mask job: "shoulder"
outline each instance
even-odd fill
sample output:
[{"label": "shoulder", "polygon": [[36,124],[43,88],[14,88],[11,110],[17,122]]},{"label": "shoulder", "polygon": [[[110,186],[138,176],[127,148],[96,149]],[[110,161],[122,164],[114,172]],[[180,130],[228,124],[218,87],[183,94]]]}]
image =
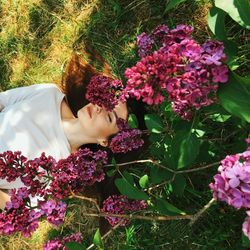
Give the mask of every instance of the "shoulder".
[{"label": "shoulder", "polygon": [[37,90],[42,92],[46,92],[47,94],[47,92],[55,94],[55,93],[57,94],[64,95],[62,91],[58,85],[54,83],[43,83],[41,84],[36,84],[37,86]]}]

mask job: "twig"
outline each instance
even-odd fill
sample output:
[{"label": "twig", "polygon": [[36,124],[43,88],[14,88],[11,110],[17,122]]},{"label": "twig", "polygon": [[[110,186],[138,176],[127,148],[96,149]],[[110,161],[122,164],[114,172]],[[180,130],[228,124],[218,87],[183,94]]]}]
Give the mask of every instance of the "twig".
[{"label": "twig", "polygon": [[150,159],[147,159],[143,160],[139,160],[133,161],[122,163],[116,164],[112,164],[104,165],[104,167],[116,166],[121,167],[119,166],[124,166],[133,164],[150,163],[151,163],[159,167],[167,170],[172,173],[177,174],[187,173],[194,172],[208,168],[212,167],[219,164],[221,162],[217,162],[206,165],[201,167],[193,168],[192,169],[176,171],[161,164],[157,161]]},{"label": "twig", "polygon": [[82,215],[93,217],[113,217],[129,219],[137,219],[155,221],[160,221],[179,220],[183,220],[188,219],[188,220],[192,219],[194,215],[185,215],[167,216],[148,216],[133,214],[122,214],[104,213],[82,213]]},{"label": "twig", "polygon": [[202,209],[195,214],[193,216],[190,221],[188,225],[191,226],[196,222],[209,207],[216,201],[213,197]]},{"label": "twig", "polygon": [[71,198],[76,198],[87,201],[94,204],[96,207],[99,212],[100,210],[100,208],[98,204],[96,199],[91,198],[84,196],[82,196],[74,194],[74,193],[70,188],[71,196],[68,197]]}]

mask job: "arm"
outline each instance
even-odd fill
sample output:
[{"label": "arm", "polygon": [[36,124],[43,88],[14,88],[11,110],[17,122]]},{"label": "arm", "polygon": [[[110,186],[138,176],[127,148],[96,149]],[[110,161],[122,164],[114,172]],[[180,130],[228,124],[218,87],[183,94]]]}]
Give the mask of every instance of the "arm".
[{"label": "arm", "polygon": [[55,88],[57,86],[54,84],[36,84],[28,86],[15,88],[2,92],[0,92],[0,111],[5,107],[24,100],[29,98],[33,96],[37,93],[39,92],[43,89],[51,88]]},{"label": "arm", "polygon": [[10,196],[6,193],[1,190],[0,191],[0,209],[2,209],[2,211],[5,207],[7,201],[10,201]]}]

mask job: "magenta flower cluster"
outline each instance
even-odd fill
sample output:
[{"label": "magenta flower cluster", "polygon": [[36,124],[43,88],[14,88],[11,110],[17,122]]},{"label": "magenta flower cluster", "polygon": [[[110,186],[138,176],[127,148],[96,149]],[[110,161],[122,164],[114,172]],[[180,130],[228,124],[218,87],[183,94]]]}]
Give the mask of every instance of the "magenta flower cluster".
[{"label": "magenta flower cluster", "polygon": [[119,131],[111,140],[109,144],[109,147],[113,153],[126,153],[135,149],[137,149],[143,145],[144,143],[143,139],[141,139],[142,132],[138,129],[135,129],[129,128],[128,123],[123,119],[118,117],[117,121],[117,125],[119,129]]},{"label": "magenta flower cluster", "polygon": [[[142,210],[147,208],[147,204],[145,201],[131,200],[126,197],[127,196],[122,195],[118,196],[119,195],[113,195],[109,197],[103,202],[103,206],[101,210],[104,213],[119,214],[123,214],[130,213],[136,211]],[[119,225],[124,226],[128,223],[129,220],[125,218],[111,217],[107,216],[109,217],[105,217],[112,226],[116,226],[119,222]]]},{"label": "magenta flower cluster", "polygon": [[59,238],[58,237],[52,240],[50,240],[43,246],[43,250],[68,250],[68,249],[65,245],[66,243],[73,242],[81,243],[82,239],[83,239],[81,233],[74,233],[61,239]]},{"label": "magenta flower cluster", "polygon": [[0,213],[0,234],[8,235],[12,234],[16,232],[21,232],[24,237],[29,237],[33,231],[35,231],[38,227],[38,221],[42,215],[40,211],[30,210],[26,205],[26,203],[29,199],[29,193],[26,187],[16,190],[14,189],[10,191],[11,201],[7,203],[6,208],[5,206],[4,212]]},{"label": "magenta flower cluster", "polygon": [[88,85],[86,95],[86,99],[90,102],[106,108],[108,111],[112,111],[116,105],[120,102],[125,102],[127,96],[124,90],[123,86],[122,81],[115,79],[102,75],[94,75],[91,79],[89,84]]},{"label": "magenta flower cluster", "polygon": [[[237,209],[243,208],[246,209],[250,209],[250,146],[245,152],[226,156],[226,158],[221,161],[221,164],[218,169],[219,173],[214,176],[214,182],[209,184],[209,186],[213,191],[213,197],[218,200],[223,201]],[[243,225],[243,232],[250,238],[250,217],[247,217]],[[250,211],[247,211],[247,214],[250,215]]]},{"label": "magenta flower cluster", "polygon": [[102,168],[103,165],[107,164],[108,157],[107,156],[107,152],[100,150],[96,152],[92,152],[89,148],[85,148],[79,150],[68,157],[69,158],[59,160],[57,164],[51,169],[50,174],[52,178],[49,188],[47,191],[51,196],[61,199],[70,195],[71,195],[71,191],[75,193],[83,191],[85,186],[89,186],[94,184],[96,182],[100,182],[104,180],[105,174]]},{"label": "magenta flower cluster", "polygon": [[[104,178],[104,173],[101,167],[107,163],[107,153],[101,150],[94,152],[87,148],[79,150],[68,157],[57,162],[51,157],[47,157],[43,152],[40,157],[30,161],[19,152],[8,151],[0,154],[0,178],[10,181],[15,181],[19,176],[26,187],[19,188],[18,191],[14,189],[10,191],[11,202],[8,202],[4,210],[0,215],[0,233],[7,235],[17,232],[21,232],[25,236],[30,236],[31,233],[36,230],[38,226],[38,222],[41,217],[46,219],[56,227],[63,223],[66,211],[66,204],[59,200],[71,195],[71,191],[75,193],[83,191],[84,187],[88,185],[93,185],[96,181],[101,182]],[[37,206],[33,208],[29,198],[35,196],[38,198]]]},{"label": "magenta flower cluster", "polygon": [[227,66],[223,64],[226,59],[224,52],[224,47],[222,42],[210,40],[201,45],[190,36],[193,30],[192,26],[183,25],[179,25],[174,29],[170,29],[165,25],[158,25],[149,35],[143,33],[137,37],[138,53],[141,59],[135,66],[126,69],[125,74],[127,81],[126,90],[130,96],[141,99],[149,105],[158,104],[162,103],[167,95],[174,111],[184,119],[191,120],[194,110],[199,110],[202,106],[207,106],[216,101],[216,94],[219,83],[224,83],[228,81],[228,70]]}]

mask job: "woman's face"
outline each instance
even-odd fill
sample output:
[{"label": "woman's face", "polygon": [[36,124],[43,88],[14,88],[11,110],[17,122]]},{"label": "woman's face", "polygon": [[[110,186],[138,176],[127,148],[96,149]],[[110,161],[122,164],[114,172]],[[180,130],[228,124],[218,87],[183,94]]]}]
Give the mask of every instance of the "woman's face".
[{"label": "woman's face", "polygon": [[77,115],[82,127],[88,136],[97,142],[106,147],[108,143],[108,136],[115,134],[119,131],[116,122],[116,118],[122,118],[126,120],[128,116],[128,112],[126,103],[119,102],[117,106],[110,112],[105,109],[91,103],[86,105],[78,111]]}]

